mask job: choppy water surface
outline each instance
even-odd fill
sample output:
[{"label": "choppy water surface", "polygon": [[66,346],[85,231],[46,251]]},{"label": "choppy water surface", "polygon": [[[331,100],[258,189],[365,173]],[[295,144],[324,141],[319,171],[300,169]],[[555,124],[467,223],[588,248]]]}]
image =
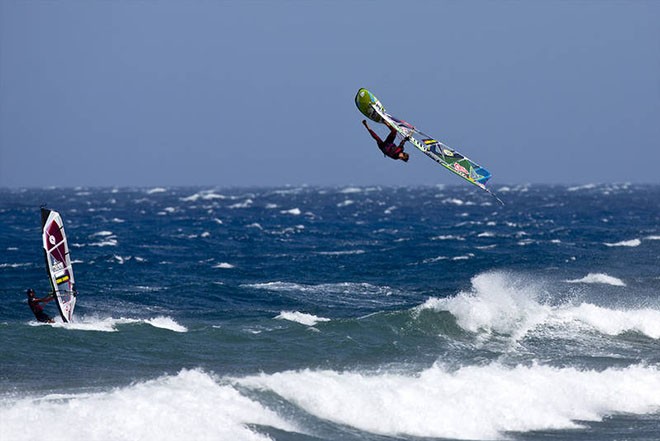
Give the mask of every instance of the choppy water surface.
[{"label": "choppy water surface", "polygon": [[[660,440],[660,186],[592,185],[579,187],[528,186],[495,188],[506,204],[503,208],[471,187],[218,189],[202,188],[0,190],[0,333],[0,438],[15,440],[51,439],[158,440],[417,440],[421,439],[604,440]],[[24,292],[28,286],[45,295],[48,289],[41,248],[39,207],[43,203],[63,214],[80,294],[73,324],[38,325],[27,307]]]}]

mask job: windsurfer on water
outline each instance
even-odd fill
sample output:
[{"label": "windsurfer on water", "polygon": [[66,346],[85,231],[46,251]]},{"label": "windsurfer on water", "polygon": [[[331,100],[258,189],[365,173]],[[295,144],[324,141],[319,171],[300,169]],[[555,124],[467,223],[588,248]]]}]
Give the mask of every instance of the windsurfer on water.
[{"label": "windsurfer on water", "polygon": [[372,137],[377,143],[379,148],[386,156],[396,160],[400,159],[407,163],[409,157],[408,153],[404,153],[404,145],[408,138],[404,138],[401,143],[397,146],[394,142],[397,132],[395,128],[391,124],[386,121],[385,123],[390,130],[390,133],[384,141],[368,126],[366,120],[363,120],[362,123],[368,131]]},{"label": "windsurfer on water", "polygon": [[47,303],[54,299],[54,295],[50,294],[51,295],[41,298],[37,298],[33,289],[29,288],[26,292],[28,300],[28,304],[34,315],[37,321],[45,323],[54,323],[54,319],[43,312],[43,308],[39,303]]}]

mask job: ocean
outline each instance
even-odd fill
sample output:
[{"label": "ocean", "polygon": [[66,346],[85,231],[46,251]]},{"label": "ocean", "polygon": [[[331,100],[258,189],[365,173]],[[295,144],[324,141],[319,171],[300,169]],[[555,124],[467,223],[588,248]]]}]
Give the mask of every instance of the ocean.
[{"label": "ocean", "polygon": [[[660,185],[597,184],[574,187],[544,185],[494,186],[505,206],[470,185],[414,187],[150,188],[0,189],[0,440],[275,440],[279,441],[494,440],[660,440]],[[25,290],[32,286],[40,297],[49,291],[41,244],[39,206],[45,203],[63,216],[79,294],[73,323],[38,324],[27,306]],[[49,302],[45,312],[56,316],[56,306]]]}]

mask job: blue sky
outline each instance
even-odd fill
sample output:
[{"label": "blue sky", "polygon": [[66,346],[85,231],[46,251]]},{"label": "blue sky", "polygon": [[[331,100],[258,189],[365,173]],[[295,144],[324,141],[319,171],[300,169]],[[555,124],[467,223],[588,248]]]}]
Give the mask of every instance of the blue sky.
[{"label": "blue sky", "polygon": [[370,89],[393,115],[407,120],[491,170],[494,186],[527,183],[660,182],[656,168],[660,155],[660,1],[309,1],[1,0],[0,5],[0,187],[83,186],[158,186],[405,185],[461,184],[460,180],[415,150],[407,164],[385,159],[360,123],[362,117],[352,101],[359,87]]}]

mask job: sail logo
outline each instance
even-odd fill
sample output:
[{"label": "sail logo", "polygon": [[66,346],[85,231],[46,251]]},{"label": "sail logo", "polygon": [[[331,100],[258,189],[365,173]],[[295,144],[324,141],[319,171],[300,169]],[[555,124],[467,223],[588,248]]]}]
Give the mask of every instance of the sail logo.
[{"label": "sail logo", "polygon": [[50,235],[52,236],[49,236],[49,239],[48,239],[51,244],[51,245],[55,245],[56,244],[56,240],[54,236]]},{"label": "sail logo", "polygon": [[458,163],[454,163],[453,168],[458,172],[462,174],[468,174],[468,170],[466,169]]},{"label": "sail logo", "polygon": [[64,270],[64,266],[63,262],[57,261],[57,262],[53,264],[52,269],[54,273],[56,273]]}]

